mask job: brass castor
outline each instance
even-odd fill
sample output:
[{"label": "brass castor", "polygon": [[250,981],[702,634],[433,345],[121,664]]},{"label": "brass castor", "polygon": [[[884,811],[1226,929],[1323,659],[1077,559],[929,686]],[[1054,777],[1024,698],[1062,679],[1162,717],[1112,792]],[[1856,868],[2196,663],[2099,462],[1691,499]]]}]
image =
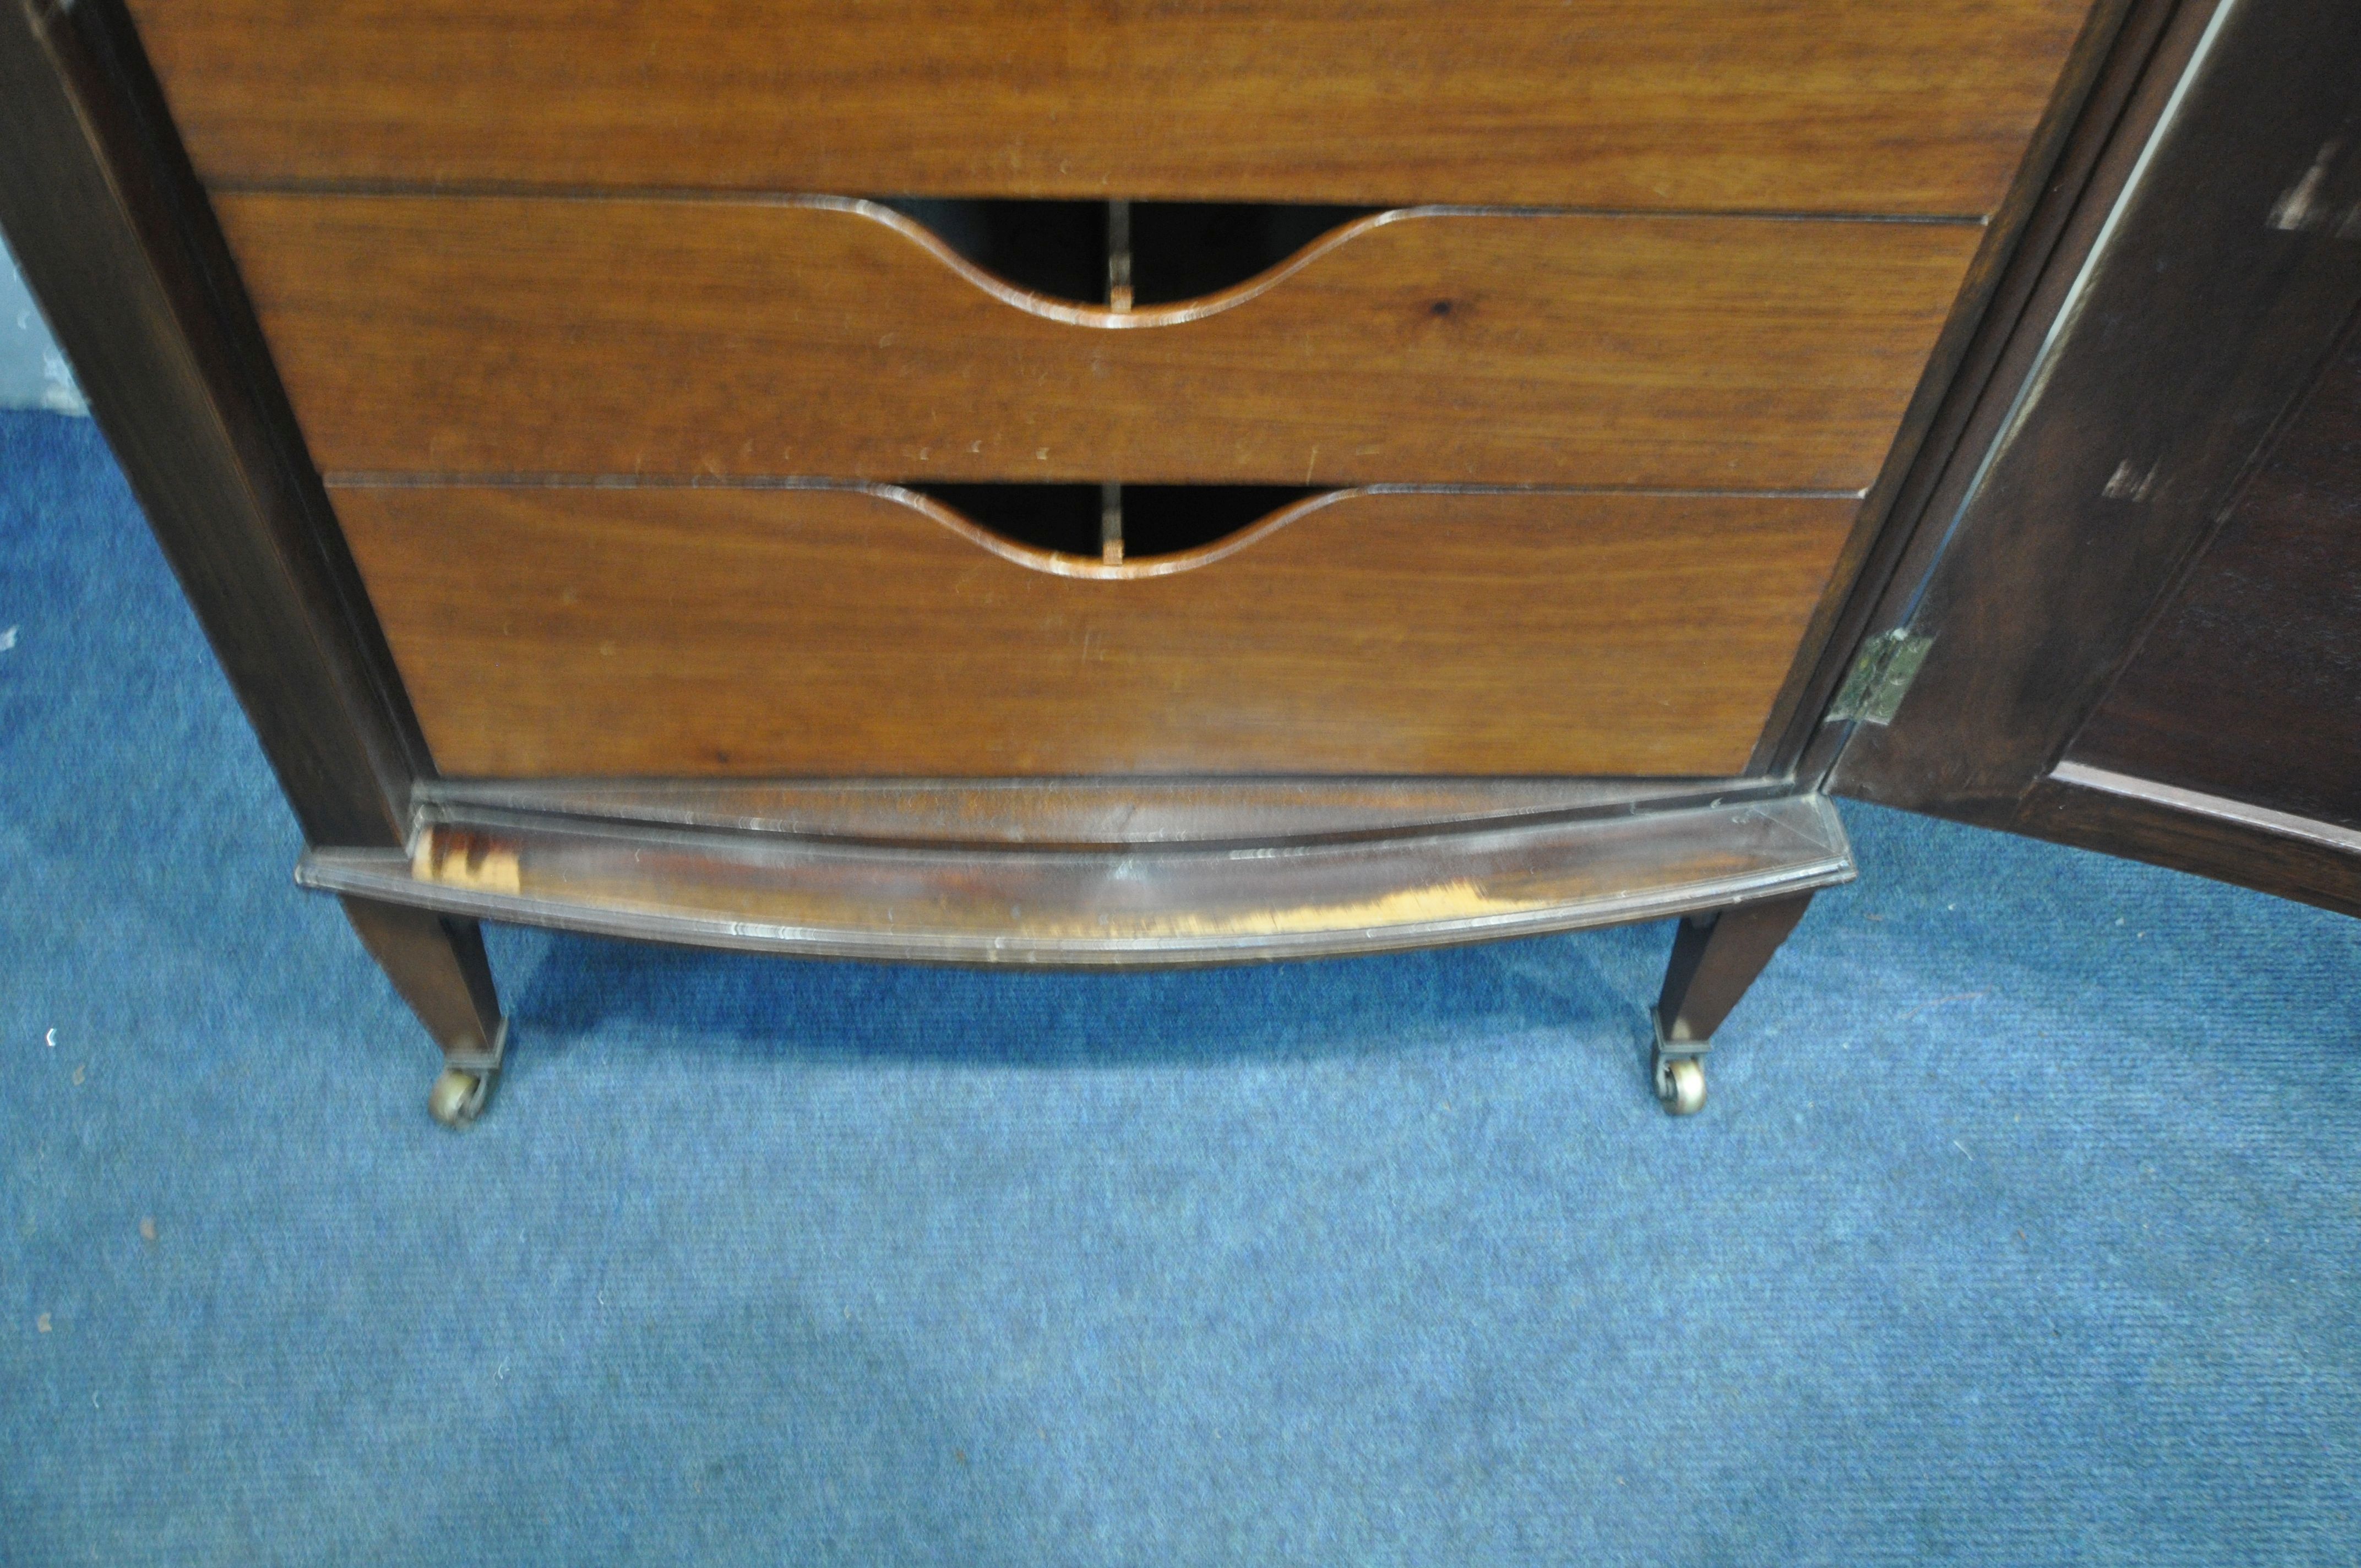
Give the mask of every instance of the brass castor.
[{"label": "brass castor", "polygon": [[445,1045],[445,1067],[430,1091],[429,1110],[435,1121],[454,1130],[470,1125],[483,1112],[504,1060],[510,1020],[500,1018],[488,1045],[466,1041]]},{"label": "brass castor", "polygon": [[1660,1057],[1654,1064],[1655,1090],[1661,1103],[1668,1113],[1677,1116],[1692,1115],[1703,1107],[1707,1097],[1706,1080],[1702,1059],[1693,1057]]},{"label": "brass castor", "polygon": [[492,1075],[453,1068],[441,1072],[430,1091],[429,1109],[434,1120],[447,1127],[459,1130],[472,1124],[481,1113],[489,1096]]},{"label": "brass castor", "polygon": [[1677,1116],[1690,1115],[1701,1109],[1706,1100],[1706,1084],[1702,1054],[1706,1042],[1675,1042],[1668,1038],[1661,1009],[1651,1009],[1650,1019],[1653,1037],[1650,1053],[1651,1074],[1655,1093],[1666,1113]]}]

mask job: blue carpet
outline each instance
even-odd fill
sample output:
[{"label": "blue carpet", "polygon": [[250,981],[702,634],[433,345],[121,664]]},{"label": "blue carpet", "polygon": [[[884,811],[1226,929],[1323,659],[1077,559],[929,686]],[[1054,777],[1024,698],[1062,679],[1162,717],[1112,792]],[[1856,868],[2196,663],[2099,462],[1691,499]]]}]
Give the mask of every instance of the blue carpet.
[{"label": "blue carpet", "polygon": [[518,1022],[514,1064],[486,1122],[454,1137],[423,1114],[434,1055],[326,902],[289,884],[299,835],[100,439],[86,422],[0,415],[0,1558],[11,1563],[2351,1563],[2361,1553],[2361,924],[2158,870],[1852,806],[1862,881],[1823,899],[1726,1030],[1706,1113],[1671,1123],[1642,1089],[1642,1024],[1669,938],[1661,926],[1444,953],[1171,975],[1054,977],[762,961],[499,930],[493,958]]}]

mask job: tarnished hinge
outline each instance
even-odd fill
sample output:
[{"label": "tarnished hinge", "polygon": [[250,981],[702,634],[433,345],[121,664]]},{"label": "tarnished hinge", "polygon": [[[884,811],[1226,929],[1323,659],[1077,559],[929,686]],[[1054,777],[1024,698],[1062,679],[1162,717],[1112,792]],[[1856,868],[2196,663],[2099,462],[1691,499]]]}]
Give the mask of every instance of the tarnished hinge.
[{"label": "tarnished hinge", "polygon": [[1897,628],[1868,641],[1852,666],[1827,714],[1828,721],[1854,720],[1883,726],[1891,722],[1927,657],[1934,639]]}]

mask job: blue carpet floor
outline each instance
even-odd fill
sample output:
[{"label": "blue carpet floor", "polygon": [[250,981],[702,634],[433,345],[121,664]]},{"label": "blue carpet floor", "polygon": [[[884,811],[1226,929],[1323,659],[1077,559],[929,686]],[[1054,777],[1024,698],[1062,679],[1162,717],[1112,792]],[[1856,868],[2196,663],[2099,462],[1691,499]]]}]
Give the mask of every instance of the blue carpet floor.
[{"label": "blue carpet floor", "polygon": [[486,1122],[455,1137],[423,1113],[434,1056],[326,901],[290,885],[299,836],[100,439],[86,422],[0,415],[0,1559],[13,1564],[548,1563],[1345,1564],[2356,1562],[2361,1542],[2361,924],[2158,870],[1851,806],[1862,881],[1823,898],[1725,1033],[1705,1114],[1669,1122],[1642,1089],[1642,1015],[1668,944],[1664,926],[1380,959],[1146,976],[1005,976],[707,956],[500,930],[493,957],[518,1023],[513,1066]]}]

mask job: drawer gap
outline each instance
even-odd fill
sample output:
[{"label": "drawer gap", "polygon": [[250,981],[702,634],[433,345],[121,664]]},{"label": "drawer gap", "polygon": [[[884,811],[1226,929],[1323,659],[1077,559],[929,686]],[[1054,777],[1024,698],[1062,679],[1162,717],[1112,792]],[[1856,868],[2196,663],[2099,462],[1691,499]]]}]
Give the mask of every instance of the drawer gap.
[{"label": "drawer gap", "polygon": [[961,199],[892,197],[879,203],[918,224],[972,264],[1028,291],[1068,302],[1126,310],[1195,300],[1249,282],[1343,226],[1384,210],[1377,207],[1285,203]]},{"label": "drawer gap", "polygon": [[1108,480],[1100,484],[1008,483],[945,484],[907,482],[904,487],[941,503],[982,528],[1032,548],[1118,564],[1196,550],[1254,526],[1280,510],[1329,491],[1320,487],[1129,484]]}]

